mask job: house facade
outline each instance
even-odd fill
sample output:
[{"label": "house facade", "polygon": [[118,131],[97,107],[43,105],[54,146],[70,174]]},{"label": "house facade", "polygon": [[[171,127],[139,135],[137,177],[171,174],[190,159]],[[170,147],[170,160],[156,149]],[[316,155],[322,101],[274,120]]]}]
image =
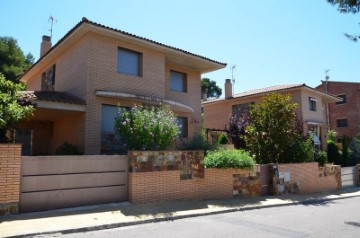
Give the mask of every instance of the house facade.
[{"label": "house facade", "polygon": [[[291,97],[291,101],[299,104],[297,111],[298,118],[304,123],[304,130],[314,132],[320,141],[326,141],[326,136],[328,128],[326,121],[326,113],[325,109],[326,103],[332,103],[339,100],[335,97],[316,90],[304,84],[298,84],[280,85],[254,90],[232,95],[232,86],[230,80],[226,80],[225,87],[225,98],[221,98],[202,102],[205,127],[209,129],[221,130],[227,128],[230,114],[234,113],[238,115],[249,112],[251,104],[260,102],[264,96],[270,93],[274,93],[289,94]],[[322,143],[321,145],[324,150],[327,143]]]},{"label": "house facade", "polygon": [[114,132],[114,118],[120,110],[125,110],[135,105],[150,105],[169,104],[178,118],[178,123],[182,125],[182,137],[187,138],[200,129],[201,115],[201,74],[223,68],[227,65],[192,53],[122,31],[107,27],[83,18],[80,22],[63,37],[56,45],[52,47],[48,37],[43,37],[41,58],[21,77],[21,81],[27,84],[27,91],[22,94],[31,99],[36,106],[34,117],[27,121],[23,121],[19,126],[18,140],[29,145],[28,154],[36,155],[53,154],[59,146],[66,141],[76,146],[85,154],[110,154],[119,152],[119,138]]},{"label": "house facade", "polygon": [[353,137],[360,132],[360,82],[352,82],[330,81],[322,81],[322,84],[316,87],[316,89],[336,96],[342,100],[334,104],[330,104],[328,108],[329,112],[329,119],[330,129],[337,131],[338,141],[339,143],[343,136]]}]

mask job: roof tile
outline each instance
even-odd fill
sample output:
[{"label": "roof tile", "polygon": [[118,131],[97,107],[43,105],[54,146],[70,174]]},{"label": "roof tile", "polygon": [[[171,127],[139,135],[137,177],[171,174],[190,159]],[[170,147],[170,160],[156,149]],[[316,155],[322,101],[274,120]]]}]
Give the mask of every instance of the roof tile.
[{"label": "roof tile", "polygon": [[20,91],[19,94],[22,99],[33,101],[35,100],[46,101],[74,104],[85,105],[85,102],[81,99],[69,94],[64,92],[50,91]]}]

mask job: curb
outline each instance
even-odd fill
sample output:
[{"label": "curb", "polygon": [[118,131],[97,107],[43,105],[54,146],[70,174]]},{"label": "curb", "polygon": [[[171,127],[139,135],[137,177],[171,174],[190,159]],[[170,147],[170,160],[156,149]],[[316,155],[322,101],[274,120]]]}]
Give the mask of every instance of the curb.
[{"label": "curb", "polygon": [[347,196],[330,198],[317,198],[301,201],[280,204],[264,205],[242,207],[226,209],[219,211],[212,211],[200,213],[184,215],[180,215],[172,217],[153,218],[137,221],[127,222],[123,222],[108,224],[94,226],[69,229],[45,232],[41,232],[3,237],[6,238],[28,238],[41,235],[59,234],[66,234],[104,230],[117,228],[135,225],[155,223],[158,222],[179,220],[181,219],[197,217],[209,215],[213,215],[229,213],[243,211],[247,211],[259,209],[269,208],[290,206],[299,205],[308,205],[325,202],[336,200],[340,200],[349,198],[360,197],[360,195],[351,195]]}]

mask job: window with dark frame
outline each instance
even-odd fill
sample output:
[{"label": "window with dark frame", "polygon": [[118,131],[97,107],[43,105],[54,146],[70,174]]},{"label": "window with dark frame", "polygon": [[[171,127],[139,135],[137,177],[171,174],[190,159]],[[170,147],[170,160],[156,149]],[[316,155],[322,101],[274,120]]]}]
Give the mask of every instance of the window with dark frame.
[{"label": "window with dark frame", "polygon": [[182,92],[187,92],[187,75],[184,73],[179,72],[171,70],[170,73],[170,89],[171,91]]},{"label": "window with dark frame", "polygon": [[115,154],[126,154],[126,151],[124,143],[120,135],[116,133],[115,126],[115,118],[119,116],[123,112],[130,109],[130,108],[122,106],[109,105],[103,104],[101,110],[101,154],[106,154],[110,155]]},{"label": "window with dark frame", "polygon": [[341,94],[343,95],[337,95],[336,97],[343,99],[341,100],[343,101],[336,102],[336,106],[337,105],[345,104],[346,102],[346,94]]},{"label": "window with dark frame", "polygon": [[233,115],[240,116],[249,116],[250,114],[251,105],[255,104],[255,102],[248,102],[250,103],[246,103],[240,104],[232,105],[232,111]]},{"label": "window with dark frame", "polygon": [[54,91],[55,80],[56,70],[56,66],[55,64],[50,67],[44,72],[42,73],[41,78],[41,90],[44,91]]},{"label": "window with dark frame", "polygon": [[348,127],[348,119],[347,118],[343,118],[341,119],[337,119],[337,127]]},{"label": "window with dark frame", "polygon": [[117,71],[120,73],[135,76],[142,76],[142,54],[138,52],[122,48],[118,48],[118,52]]},{"label": "window with dark frame", "polygon": [[179,137],[182,138],[187,138],[188,136],[188,118],[186,117],[177,117],[177,121],[178,125],[180,128],[180,133]]},{"label": "window with dark frame", "polygon": [[309,110],[313,111],[317,111],[317,107],[316,103],[317,105],[317,100],[315,98],[311,97],[309,97]]}]

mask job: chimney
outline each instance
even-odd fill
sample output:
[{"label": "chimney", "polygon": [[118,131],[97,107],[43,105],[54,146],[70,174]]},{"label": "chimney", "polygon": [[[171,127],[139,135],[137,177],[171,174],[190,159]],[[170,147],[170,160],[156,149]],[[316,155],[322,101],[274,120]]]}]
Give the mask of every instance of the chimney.
[{"label": "chimney", "polygon": [[52,45],[51,41],[51,37],[49,36],[44,35],[42,38],[41,46],[40,51],[40,58],[48,52]]},{"label": "chimney", "polygon": [[231,79],[226,79],[225,86],[225,99],[231,98],[233,97],[232,92],[232,86]]}]

